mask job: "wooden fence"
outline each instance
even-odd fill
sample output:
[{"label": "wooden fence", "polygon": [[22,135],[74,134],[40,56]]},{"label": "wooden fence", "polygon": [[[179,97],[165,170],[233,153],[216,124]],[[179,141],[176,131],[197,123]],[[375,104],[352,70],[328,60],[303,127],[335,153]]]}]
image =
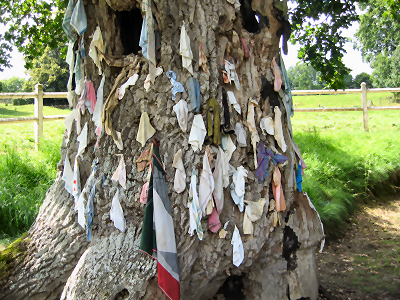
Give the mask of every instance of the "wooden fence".
[{"label": "wooden fence", "polygon": [[[35,91],[30,93],[0,93],[0,99],[16,99],[20,98],[24,99],[29,98],[34,98],[34,117],[10,118],[0,118],[0,124],[30,122],[34,121],[35,148],[37,149],[43,136],[43,122],[46,121],[65,119],[66,115],[50,116],[43,116],[43,98],[67,98],[67,92],[43,92],[43,85],[37,84],[35,87]],[[319,112],[346,111],[363,111],[363,119],[364,129],[368,132],[368,110],[400,110],[400,106],[388,107],[368,107],[367,102],[367,93],[388,92],[400,92],[400,88],[386,88],[366,89],[366,84],[362,82],[361,89],[335,90],[294,90],[291,92],[293,96],[301,95],[346,94],[356,93],[361,94],[362,107],[342,108],[295,108],[295,112]]]},{"label": "wooden fence", "polygon": [[25,99],[34,98],[34,117],[8,118],[0,118],[0,124],[20,123],[29,122],[34,122],[35,148],[38,149],[39,144],[43,136],[43,122],[63,119],[67,116],[63,115],[53,116],[43,116],[43,98],[67,98],[67,92],[43,92],[43,85],[38,83],[35,87],[35,91],[30,93],[0,93],[0,99]]},{"label": "wooden fence", "polygon": [[363,120],[364,130],[368,132],[368,110],[400,110],[400,106],[373,107],[368,107],[367,94],[368,93],[389,92],[396,93],[400,92],[400,88],[374,88],[366,90],[366,83],[363,82],[361,85],[361,89],[336,90],[295,90],[291,91],[292,96],[305,95],[324,95],[328,94],[332,95],[343,94],[361,94],[361,107],[339,108],[295,108],[294,111],[297,112],[317,112],[350,111],[363,111]]}]

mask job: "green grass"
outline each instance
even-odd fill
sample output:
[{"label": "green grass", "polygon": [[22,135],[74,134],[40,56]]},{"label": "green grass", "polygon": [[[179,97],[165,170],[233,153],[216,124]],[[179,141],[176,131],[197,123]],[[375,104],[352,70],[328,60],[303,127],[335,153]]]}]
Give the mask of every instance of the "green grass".
[{"label": "green grass", "polygon": [[[6,118],[29,117],[33,117],[34,115],[34,105],[26,105],[16,106],[9,104],[6,107],[6,104],[2,103],[0,103],[0,118]],[[62,109],[48,106],[44,106],[43,109],[43,115],[45,116],[58,115],[68,115],[71,110],[69,109]]]},{"label": "green grass", "polygon": [[[4,148],[7,146],[16,148],[18,151],[31,150],[35,149],[34,139],[34,135],[33,122],[31,123],[10,124],[0,125],[0,153],[4,153]],[[65,129],[65,125],[64,125],[62,120],[58,121],[52,121],[44,122],[43,137],[44,135],[44,146],[46,146],[46,141],[51,142],[59,139]],[[43,152],[43,148],[41,151]]]},{"label": "green grass", "polygon": [[[14,147],[19,151],[32,150],[35,148],[34,141],[34,126],[32,121],[28,123],[6,124],[0,125],[0,153],[4,153],[3,148],[7,146]],[[25,117],[30,117],[34,115],[33,109],[33,105],[28,105],[16,106],[10,105],[6,106],[2,102],[0,105],[0,118]],[[60,138],[60,134],[66,129],[62,121],[48,121],[44,123],[44,127],[43,134],[45,142],[42,144],[45,148],[49,143],[45,141],[58,141]],[[44,106],[43,111],[44,116],[57,115],[68,115],[71,110],[67,109],[61,109],[52,107]]]},{"label": "green grass", "polygon": [[[0,247],[4,247],[28,229],[35,219],[41,204],[49,187],[54,181],[57,171],[56,167],[60,157],[60,148],[65,127],[62,121],[50,121],[44,123],[44,137],[38,151],[34,151],[34,138],[33,123],[11,124],[0,125]],[[15,106],[1,104],[0,113],[1,118],[33,116],[33,105]],[[44,107],[44,115],[55,115],[68,114],[70,110],[65,110],[48,107]]]},{"label": "green grass", "polygon": [[[321,105],[327,107],[361,107],[361,93],[357,94],[349,94],[327,95],[318,95],[296,96],[293,97],[295,108],[317,108]],[[400,105],[400,103],[393,103],[393,94],[387,92],[385,93],[367,93],[367,97],[368,103],[372,100],[373,106],[387,106]],[[391,99],[388,98],[391,97]]]},{"label": "green grass", "polygon": [[357,200],[367,195],[370,189],[379,189],[379,183],[388,181],[392,173],[400,170],[400,111],[374,111],[369,113],[369,124],[370,132],[364,132],[362,125],[362,112],[354,112],[296,113],[292,120],[294,131],[294,140],[298,145],[308,168],[304,171],[306,176],[303,180],[303,188],[309,195],[320,215],[328,234],[335,233],[352,212],[356,209],[358,204]]},{"label": "green grass", "polygon": [[44,140],[42,145],[40,151],[17,150],[15,147],[1,147],[2,153],[0,157],[0,238],[5,238],[19,235],[28,229],[36,217],[38,211],[48,189],[54,180],[56,173],[56,167],[60,157],[60,148],[62,133],[60,131],[60,137],[55,141]]}]

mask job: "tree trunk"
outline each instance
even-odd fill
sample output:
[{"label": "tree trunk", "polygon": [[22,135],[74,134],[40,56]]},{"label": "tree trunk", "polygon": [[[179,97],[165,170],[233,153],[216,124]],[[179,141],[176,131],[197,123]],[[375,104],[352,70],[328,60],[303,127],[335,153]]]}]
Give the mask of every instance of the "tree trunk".
[{"label": "tree trunk", "polygon": [[[316,211],[310,204],[308,196],[295,190],[293,179],[295,155],[287,123],[289,118],[281,98],[278,103],[272,103],[271,97],[262,100],[262,78],[274,83],[271,62],[274,56],[279,63],[279,38],[276,33],[282,25],[272,0],[242,0],[240,10],[225,0],[151,0],[155,28],[161,32],[161,57],[156,65],[163,67],[164,73],[157,77],[147,92],[142,86],[149,71],[147,60],[139,54],[139,78],[135,85],[128,88],[111,115],[113,128],[121,134],[124,148],[120,151],[109,134],[101,138],[98,151],[94,152],[96,138],[94,125],[88,112],[82,115],[81,126],[88,123],[88,146],[79,159],[82,190],[85,190],[95,157],[99,162],[95,183],[96,187],[91,243],[87,241],[85,231],[77,222],[73,196],[66,191],[62,178],[63,164],[66,154],[72,163],[78,149],[77,132],[74,125],[68,142],[66,133],[61,151],[62,157],[57,178],[47,195],[26,240],[26,251],[18,257],[8,275],[8,279],[0,283],[0,299],[166,299],[157,282],[157,262],[139,251],[145,207],[138,201],[148,171],[138,172],[136,162],[143,149],[136,140],[141,114],[147,112],[160,144],[160,152],[166,171],[166,178],[173,219],[180,270],[181,299],[211,299],[230,279],[245,299],[297,299],[303,297],[317,298],[317,271],[314,254],[323,237],[323,229]],[[207,217],[203,218],[204,237],[202,241],[195,235],[189,236],[188,188],[193,166],[199,179],[206,144],[210,144],[214,154],[214,165],[218,148],[207,139],[201,150],[194,152],[187,140],[195,113],[189,112],[187,133],[179,128],[173,106],[171,84],[165,73],[168,69],[176,72],[178,81],[185,85],[191,75],[182,65],[179,43],[183,20],[190,39],[190,45],[193,52],[193,77],[199,81],[202,99],[200,112],[206,123],[206,107],[209,99],[215,97],[221,104],[221,86],[234,93],[241,107],[241,114],[231,111],[232,123],[241,122],[247,131],[247,147],[237,147],[230,162],[235,169],[242,165],[247,169],[245,200],[256,201],[263,197],[267,201],[261,218],[254,223],[254,235],[243,235],[243,214],[232,200],[229,187],[224,190],[225,205],[219,217],[222,225],[228,221],[226,238],[207,230]],[[97,25],[101,28],[106,54],[116,57],[137,52],[142,22],[139,16],[142,1],[124,0],[84,0],[88,26],[84,34],[86,54]],[[255,120],[260,138],[267,147],[273,146],[282,153],[273,137],[262,134],[259,124],[262,117],[274,116],[273,106],[277,105],[282,112],[283,132],[288,147],[285,153],[289,163],[280,167],[286,211],[275,213],[271,184],[274,165],[270,162],[268,176],[261,184],[256,176],[250,134],[246,124],[248,104],[251,99],[257,100]],[[180,148],[183,152],[183,159],[186,175],[186,189],[180,195],[173,190],[175,169],[171,167],[174,155]],[[118,188],[127,228],[124,233],[117,229],[110,220],[111,201]],[[236,224],[243,240],[244,260],[239,267],[234,266],[231,239]],[[108,65],[103,60],[102,64],[105,76],[104,99],[109,95],[122,68]],[[224,83],[221,70],[225,59],[235,64],[241,87]],[[113,154],[123,154],[127,173],[126,190],[122,189],[118,182],[111,180],[120,158]],[[84,61],[85,77],[93,82],[96,91],[101,79],[93,60],[87,56]],[[198,64],[199,42],[202,42],[208,62],[209,75]],[[261,20],[267,19],[269,26],[262,26],[262,21],[254,23],[254,11]],[[246,41],[250,56],[246,59],[241,37]],[[177,95],[177,101],[181,98],[191,102],[186,92]],[[277,215],[281,224],[273,224]],[[236,134],[231,134],[232,141],[236,142]]]}]

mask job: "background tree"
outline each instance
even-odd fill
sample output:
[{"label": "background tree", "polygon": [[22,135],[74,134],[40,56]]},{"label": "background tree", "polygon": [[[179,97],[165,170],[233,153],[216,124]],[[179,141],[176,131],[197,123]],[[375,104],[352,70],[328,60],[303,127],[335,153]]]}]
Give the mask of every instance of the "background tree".
[{"label": "background tree", "polygon": [[344,76],[344,82],[346,86],[346,89],[352,89],[354,88],[354,84],[352,75],[350,74]]},{"label": "background tree", "polygon": [[[374,86],[379,87],[400,87],[400,70],[399,66],[400,62],[400,45],[394,52],[393,56],[387,57],[382,54],[378,54],[376,58],[371,65],[373,68],[372,79]],[[395,97],[398,99],[400,94],[394,93]]]},{"label": "background tree", "polygon": [[398,57],[400,40],[400,18],[397,13],[393,13],[394,9],[399,6],[399,1],[383,0],[370,0],[366,3],[360,5],[361,9],[366,9],[367,11],[364,15],[360,16],[360,27],[356,34],[357,42],[357,46],[361,51],[364,59],[369,62],[374,70],[372,76],[372,80],[375,87],[398,87],[400,83],[398,79],[400,76],[399,69],[397,65],[399,61]]},{"label": "background tree", "polygon": [[3,92],[12,93],[19,92],[24,92],[23,87],[26,79],[13,76],[12,78],[2,80]]},{"label": "background tree", "polygon": [[396,49],[392,57],[391,58],[391,63],[392,71],[390,75],[390,80],[389,85],[393,87],[400,87],[400,44]]},{"label": "background tree", "polygon": [[[12,78],[2,80],[1,83],[2,88],[2,92],[8,93],[23,92],[23,88],[25,80],[24,78],[21,78],[13,76]],[[21,105],[34,103],[32,99],[4,99],[3,102],[8,103],[12,103],[15,105]]]},{"label": "background tree", "polygon": [[[34,86],[38,83],[43,84],[43,90],[46,92],[58,92],[67,91],[67,85],[69,74],[68,65],[61,54],[61,47],[52,50],[48,45],[42,55],[32,60],[32,68],[28,70],[28,74],[32,77],[24,83],[24,90],[30,92],[34,90]],[[61,104],[68,105],[68,101],[65,99],[50,99],[46,98],[44,101],[44,105],[48,105]]]},{"label": "background tree", "polygon": [[301,90],[308,90],[321,89],[325,88],[324,83],[320,81],[320,72],[318,72],[309,64],[304,63],[300,63],[295,66],[290,67],[287,72],[291,85],[292,89]]},{"label": "background tree", "polygon": [[373,86],[371,75],[365,72],[363,72],[359,74],[354,78],[353,84],[354,88],[358,89],[361,88],[361,83],[364,82],[366,83],[367,88],[372,88]]},{"label": "background tree", "polygon": [[[78,224],[73,196],[66,191],[61,171],[69,169],[59,164],[60,173],[46,196],[35,223],[17,248],[17,259],[6,264],[0,277],[0,299],[24,299],[28,294],[31,299],[166,299],[158,287],[157,262],[139,251],[145,206],[138,201],[147,176],[136,163],[140,157],[146,159],[148,155],[142,153],[151,139],[144,146],[137,139],[142,117],[147,113],[150,122],[156,131],[155,138],[160,141],[160,155],[156,162],[165,165],[165,174],[159,174],[156,180],[166,179],[166,188],[161,195],[169,197],[171,206],[165,206],[173,221],[179,262],[181,299],[211,299],[222,285],[234,286],[249,299],[297,299],[302,297],[316,299],[318,287],[316,273],[315,252],[323,237],[322,224],[307,195],[297,191],[295,182],[297,161],[290,124],[290,104],[275,91],[273,69],[277,77],[280,58],[279,41],[282,34],[281,28],[287,26],[285,7],[270,0],[237,1],[215,0],[152,0],[140,10],[142,1],[93,0],[83,2],[87,17],[87,30],[74,42],[76,53],[88,52],[96,28],[100,28],[105,47],[100,54],[102,74],[88,54],[83,60],[83,77],[91,81],[97,91],[104,75],[104,103],[101,122],[107,132],[98,139],[92,117],[76,93],[71,100],[78,114],[85,111],[71,128],[69,137],[65,132],[61,153],[61,158],[79,166],[82,201],[85,206],[93,189],[92,240],[88,243],[85,230]],[[192,174],[211,180],[202,170],[209,163],[205,149],[206,144],[211,148],[210,160],[215,168],[222,170],[218,153],[223,153],[218,146],[219,134],[227,134],[237,146],[229,163],[239,171],[241,165],[248,171],[244,198],[253,204],[265,198],[260,219],[253,223],[253,235],[243,233],[244,212],[232,201],[230,188],[222,189],[225,201],[219,218],[223,226],[228,220],[225,237],[206,229],[215,222],[205,215],[201,222],[204,232],[203,240],[188,234],[191,223],[189,211],[189,184]],[[159,34],[156,40],[160,53],[149,63],[140,51],[139,40],[144,15]],[[208,104],[213,106],[214,122],[208,126],[208,137],[201,149],[195,150],[189,143],[189,131],[196,116],[212,122]],[[287,164],[277,167],[271,158],[259,151],[267,170],[261,169],[266,176],[260,183],[256,172],[255,159],[257,138],[273,151],[274,161],[282,159],[276,153],[287,155]],[[172,166],[174,156],[181,148],[186,178],[184,191],[179,194],[174,191],[175,170]],[[112,200],[117,191],[126,222],[126,231],[119,231],[110,219]],[[173,107],[180,98],[190,103],[186,132],[180,128]],[[178,93],[176,101],[172,100],[172,85],[165,72],[173,70],[187,92]],[[115,154],[123,154],[126,173],[126,189],[112,179],[121,158]],[[232,237],[238,242],[243,241],[244,261],[238,267],[233,265]],[[276,137],[261,133],[260,120],[269,116],[276,120]],[[238,123],[245,127],[247,147],[238,144],[232,128]],[[154,63],[164,69],[147,90],[143,87]],[[240,108],[239,113],[227,103],[222,87],[235,95]],[[118,97],[118,90],[135,72],[138,77],[136,84],[126,89],[123,97]],[[223,114],[225,132],[220,132],[217,115],[223,109],[231,115]],[[180,53],[191,57],[190,51],[184,51],[185,43],[192,51],[191,69]],[[174,256],[173,250],[158,254],[160,261]],[[241,83],[229,84],[229,76],[222,74],[223,69]],[[287,208],[280,212],[279,199],[284,196]],[[183,23],[188,35],[180,44]],[[88,146],[82,149],[86,128]],[[207,58],[204,68],[200,65],[199,57]],[[199,88],[190,86],[194,79],[199,82]],[[279,90],[277,79],[276,88],[285,96],[284,87]],[[240,236],[233,235],[236,226]],[[199,54],[202,42],[204,55]],[[197,95],[202,97],[197,107]],[[83,133],[78,140],[79,127]],[[224,59],[235,65],[233,69]]]},{"label": "background tree", "polygon": [[[301,90],[307,90],[322,89],[326,88],[326,84],[321,81],[320,72],[317,72],[310,64],[300,63],[295,66],[288,69],[287,73],[290,80],[292,89]],[[373,87],[372,78],[368,73],[362,72],[353,79],[352,75],[350,74],[344,76],[344,83],[346,89],[359,89],[361,85],[361,82],[366,82],[368,88]],[[385,71],[393,73],[391,69]],[[380,78],[384,77],[376,76]]]},{"label": "background tree", "polygon": [[357,39],[357,47],[362,53],[363,58],[368,62],[373,62],[379,54],[388,57],[392,56],[395,50],[400,43],[400,22],[399,18],[393,18],[391,14],[388,13],[388,0],[370,0],[366,3],[360,3],[360,8],[367,11],[366,13],[360,16],[359,29],[355,35]]}]

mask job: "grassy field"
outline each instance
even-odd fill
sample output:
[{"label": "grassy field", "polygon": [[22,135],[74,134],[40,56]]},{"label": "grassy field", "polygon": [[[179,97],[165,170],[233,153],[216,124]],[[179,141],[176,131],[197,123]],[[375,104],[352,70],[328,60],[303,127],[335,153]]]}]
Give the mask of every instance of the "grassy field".
[{"label": "grassy field", "polygon": [[[9,147],[17,149],[20,152],[26,150],[31,150],[35,148],[34,141],[33,121],[28,123],[10,124],[4,124],[0,125],[0,153],[4,153]],[[10,105],[6,106],[4,103],[0,103],[0,118],[26,117],[30,117],[34,116],[34,105],[29,105],[16,106]],[[44,147],[50,143],[60,141],[61,135],[65,128],[62,120],[60,121],[52,121],[44,122],[44,128],[43,132],[44,138]],[[43,106],[43,112],[44,116],[59,115],[68,115],[71,110],[67,109],[61,109],[47,106]]]},{"label": "grassy field", "polygon": [[[369,116],[369,132],[363,131],[362,112],[326,112],[322,113],[316,112],[296,113],[292,120],[294,131],[294,139],[301,151],[308,167],[305,171],[306,176],[303,180],[303,188],[309,195],[320,214],[328,233],[333,234],[357,207],[362,199],[368,195],[371,189],[378,190],[381,182],[386,182],[394,172],[400,171],[400,111],[370,111]],[[391,192],[391,190],[379,190],[382,194]]]},{"label": "grassy field", "polygon": [[[62,121],[44,122],[44,138],[38,151],[31,151],[35,148],[34,139],[33,123],[11,124],[0,125],[0,247],[17,237],[28,229],[34,220],[47,191],[56,176],[56,166],[60,158],[60,148],[65,127]],[[15,106],[1,104],[0,109],[0,118],[21,117],[33,116],[33,105]],[[67,114],[71,111],[49,107],[44,107],[44,115],[60,115]]]},{"label": "grassy field", "polygon": [[[26,117],[29,117],[34,116],[34,105],[26,105],[16,106],[9,104],[7,105],[3,103],[0,103],[0,118]],[[43,115],[45,116],[56,115],[65,115],[69,114],[70,110],[68,109],[61,109],[53,107],[47,106],[43,106]]]},{"label": "grassy field", "polygon": [[[327,95],[318,95],[296,96],[293,97],[295,108],[317,108],[321,105],[327,107],[361,107],[361,93],[359,94],[349,94]],[[393,103],[393,93],[367,93],[367,99],[369,104],[372,100],[372,106],[387,106],[400,105],[400,103]]]}]

